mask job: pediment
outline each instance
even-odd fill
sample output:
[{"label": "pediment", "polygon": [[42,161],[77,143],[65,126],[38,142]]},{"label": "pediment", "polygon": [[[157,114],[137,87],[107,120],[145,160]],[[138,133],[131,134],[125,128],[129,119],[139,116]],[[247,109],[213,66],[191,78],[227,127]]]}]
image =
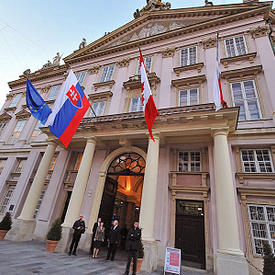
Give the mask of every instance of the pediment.
[{"label": "pediment", "polygon": [[11,115],[10,115],[6,112],[4,112],[4,113],[0,115],[0,120],[1,122],[10,120],[11,119]]},{"label": "pediment", "polygon": [[148,38],[149,37],[153,37],[178,30],[189,28],[193,26],[196,27],[205,24],[209,24],[209,27],[213,26],[213,21],[220,19],[225,19],[233,15],[238,16],[249,11],[255,11],[267,6],[259,3],[257,6],[250,6],[246,4],[223,5],[208,7],[199,7],[159,11],[155,11],[149,12],[117,29],[107,34],[95,41],[91,43],[84,48],[76,51],[64,59],[65,63],[72,60],[84,58],[89,55],[106,49],[107,50],[121,45]]},{"label": "pediment", "polygon": [[17,119],[22,119],[29,118],[31,115],[31,113],[25,109],[24,109],[20,111],[15,114]]}]

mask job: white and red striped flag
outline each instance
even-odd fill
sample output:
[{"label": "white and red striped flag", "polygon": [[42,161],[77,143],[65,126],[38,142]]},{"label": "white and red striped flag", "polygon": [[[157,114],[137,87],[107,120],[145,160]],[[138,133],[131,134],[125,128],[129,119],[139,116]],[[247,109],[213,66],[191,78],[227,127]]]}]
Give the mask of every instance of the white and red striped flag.
[{"label": "white and red striped flag", "polygon": [[152,131],[153,124],[158,114],[158,111],[155,105],[153,97],[151,91],[148,79],[144,62],[142,54],[140,49],[139,48],[140,54],[140,64],[141,84],[142,100],[145,119],[150,136],[153,141],[155,141],[153,136]]},{"label": "white and red striped flag", "polygon": [[213,92],[214,102],[216,106],[216,110],[218,110],[222,108],[228,108],[228,106],[226,102],[223,98],[223,96],[221,84],[221,75],[219,71],[218,64],[219,64],[218,47],[218,35],[217,37],[217,42],[216,51],[217,49],[216,56],[216,63],[214,75],[213,80]]}]

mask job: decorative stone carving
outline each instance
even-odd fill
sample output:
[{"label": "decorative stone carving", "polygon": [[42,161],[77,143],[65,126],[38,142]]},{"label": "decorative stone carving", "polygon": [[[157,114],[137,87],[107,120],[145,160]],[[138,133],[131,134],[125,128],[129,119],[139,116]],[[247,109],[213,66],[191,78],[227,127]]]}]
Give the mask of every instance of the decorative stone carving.
[{"label": "decorative stone carving", "polygon": [[30,69],[26,69],[23,73],[23,75],[30,75],[31,74],[31,70]]},{"label": "decorative stone carving", "polygon": [[92,67],[88,70],[90,74],[97,74],[99,71],[101,67],[101,65],[97,65]]},{"label": "decorative stone carving", "polygon": [[19,119],[25,119],[30,117],[31,115],[31,113],[25,109],[22,110],[16,113],[16,118]]},{"label": "decorative stone carving", "polygon": [[42,66],[42,69],[45,69],[53,66],[53,65],[49,59],[48,62]]},{"label": "decorative stone carving", "polygon": [[209,2],[208,0],[205,0],[205,6],[213,6],[213,2]]},{"label": "decorative stone carving", "polygon": [[210,37],[210,38],[203,40],[202,43],[204,49],[209,49],[215,47],[216,47],[217,42],[217,38],[215,37]]},{"label": "decorative stone carving", "polygon": [[82,49],[86,47],[87,43],[85,38],[83,38],[81,43],[79,45],[79,49]]},{"label": "decorative stone carving", "polygon": [[265,25],[263,26],[259,26],[255,28],[250,29],[250,33],[253,38],[255,39],[261,37],[266,36],[268,35],[270,31],[269,26]]},{"label": "decorative stone carving", "polygon": [[175,52],[175,48],[168,48],[162,51],[162,57],[165,58],[169,57],[173,57]]},{"label": "decorative stone carving", "polygon": [[60,65],[60,61],[62,56],[61,54],[61,57],[58,51],[56,55],[53,59],[52,65],[55,66],[59,66]]},{"label": "decorative stone carving", "polygon": [[120,66],[118,67],[128,67],[130,60],[129,58],[125,58],[121,60],[116,63]]},{"label": "decorative stone carving", "polygon": [[139,17],[148,12],[158,10],[167,10],[171,8],[171,4],[170,2],[162,3],[162,1],[160,0],[147,0],[147,5],[143,8],[141,10],[137,9],[133,14],[135,19],[139,18]]},{"label": "decorative stone carving", "polygon": [[8,121],[12,118],[8,113],[4,112],[4,113],[0,115],[0,120],[1,122],[6,121]]},{"label": "decorative stone carving", "polygon": [[48,85],[41,88],[41,93],[48,93],[49,89],[50,89],[50,85]]}]

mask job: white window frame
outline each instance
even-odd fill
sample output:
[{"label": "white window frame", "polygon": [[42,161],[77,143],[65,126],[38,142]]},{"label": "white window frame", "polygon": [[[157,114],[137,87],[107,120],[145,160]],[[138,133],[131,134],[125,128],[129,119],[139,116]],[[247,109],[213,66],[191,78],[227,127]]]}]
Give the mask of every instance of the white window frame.
[{"label": "white window frame", "polygon": [[[255,256],[264,256],[256,252],[255,241],[254,243],[255,238],[257,240],[264,241],[268,242],[272,249],[274,253],[275,251],[275,235],[273,240],[271,237],[270,226],[271,225],[275,227],[275,221],[269,221],[267,212],[267,208],[273,208],[275,211],[275,206],[273,205],[263,205],[251,204],[247,204],[247,209],[248,213],[249,223],[251,238],[252,242],[253,252]],[[264,224],[266,228],[267,237],[266,238],[262,237],[254,237],[252,223],[260,224]],[[264,212],[263,210],[265,220],[252,220],[251,217],[250,206],[252,207],[256,207],[260,208],[260,207],[264,209]]]},{"label": "white window frame", "polygon": [[[179,90],[178,95],[178,106],[191,106],[191,101],[190,92],[191,90],[195,90],[196,89],[197,93],[197,101],[195,105],[199,104],[199,88],[192,88],[190,89]],[[187,95],[187,104],[185,105],[181,105],[181,94],[184,92],[186,91]]]},{"label": "white window frame", "polygon": [[114,64],[110,64],[112,65],[104,66],[102,69],[101,77],[100,78],[100,82],[107,82],[112,80],[113,78],[115,67],[115,65]]},{"label": "white window frame", "polygon": [[[139,112],[143,111],[143,109],[142,96],[138,96],[130,98],[129,112]],[[137,109],[135,110],[133,110],[133,100],[136,99],[138,100],[137,107]]]},{"label": "white window frame", "polygon": [[[201,152],[199,151],[179,151],[177,156],[178,160],[178,166],[177,164],[178,168],[177,167],[178,171],[183,172],[201,172],[202,166],[202,161]],[[184,161],[183,159],[182,166],[183,167],[184,167],[184,163],[187,163],[188,169],[187,167],[187,171],[181,170],[180,169],[180,153],[188,153],[188,161]],[[191,153],[199,153],[200,157],[200,161],[192,161],[191,158]],[[199,163],[200,165],[199,170],[192,171],[192,163]]]},{"label": "white window frame", "polygon": [[59,90],[60,92],[61,85],[59,84],[57,85],[55,85],[50,88],[50,90],[49,95],[47,99],[48,101],[51,100],[55,100],[57,98],[58,94]]},{"label": "white window frame", "polygon": [[[244,108],[246,119],[239,121],[256,120],[262,119],[262,114],[259,99],[258,92],[255,84],[255,80],[249,79],[250,80],[238,81],[230,82],[230,86],[233,104],[234,108],[235,107],[237,102],[243,102],[244,104]],[[259,118],[257,119],[251,118],[251,117],[248,105],[248,101],[252,99],[254,99],[257,101],[257,105],[259,113]],[[253,87],[255,92],[255,98],[247,98],[246,95],[244,86],[244,82],[247,82],[250,81],[253,83]],[[236,83],[240,83],[241,87],[241,89],[242,99],[235,100],[234,97],[233,84],[235,84]]]},{"label": "white window frame", "polygon": [[79,72],[75,74],[78,81],[81,86],[83,85],[87,72],[88,71],[81,71],[83,72]]},{"label": "white window frame", "polygon": [[21,94],[15,94],[12,99],[9,105],[9,109],[10,108],[16,107],[21,98]]},{"label": "white window frame", "polygon": [[[153,60],[153,55],[151,55],[149,56],[143,57],[144,64],[146,69],[147,73],[151,73],[152,72]],[[138,58],[138,61],[136,73],[138,75],[140,75],[140,58]],[[147,61],[150,60],[150,63]]]},{"label": "white window frame", "polygon": [[[190,65],[197,64],[198,62],[198,48],[195,44],[194,46],[186,47],[179,50],[179,65],[182,67]],[[189,57],[191,57],[190,50],[192,49],[195,48],[196,50],[196,55],[195,62],[191,62],[191,58]],[[187,50],[187,57],[186,64],[184,64],[182,56],[183,54],[184,49],[185,50]]]},{"label": "white window frame", "polygon": [[[246,44],[246,40],[244,35],[239,35],[237,36],[224,39],[224,44],[226,53],[226,57],[233,57],[247,54],[248,52],[247,46]],[[238,53],[236,39],[242,37],[244,42],[245,53],[240,53],[240,54]],[[229,53],[227,49],[226,41],[231,40],[229,39],[233,39],[234,55],[229,55]]]},{"label": "white window frame", "polygon": [[7,206],[8,206],[14,191],[15,187],[16,186],[8,186],[8,188],[2,200],[1,199],[0,210],[0,214],[5,214],[7,211]]},{"label": "white window frame", "polygon": [[[93,110],[94,110],[94,111],[97,117],[98,116],[103,116],[105,114],[106,104],[107,106],[107,101],[105,100],[103,101],[96,101],[92,103],[92,107],[93,109],[92,111],[92,109],[90,111],[89,117],[95,117],[94,112],[93,114]],[[100,113],[99,111],[100,109]]]},{"label": "white window frame", "polygon": [[[240,156],[242,165],[242,169],[244,173],[272,173],[274,172],[274,167],[272,159],[272,156],[270,150],[265,148],[264,149],[260,148],[262,149],[241,149],[240,152]],[[257,152],[255,151],[265,151],[263,150],[268,151],[269,159],[271,160],[267,161],[258,161],[257,156]],[[253,151],[254,159],[254,161],[243,161],[242,152],[246,151]],[[269,171],[265,172],[261,171],[260,168],[260,162],[269,163],[271,163],[270,164],[272,171],[270,172]],[[248,162],[253,163],[254,163],[256,168],[256,170],[255,172],[251,171],[245,171],[245,166],[244,164]]]}]

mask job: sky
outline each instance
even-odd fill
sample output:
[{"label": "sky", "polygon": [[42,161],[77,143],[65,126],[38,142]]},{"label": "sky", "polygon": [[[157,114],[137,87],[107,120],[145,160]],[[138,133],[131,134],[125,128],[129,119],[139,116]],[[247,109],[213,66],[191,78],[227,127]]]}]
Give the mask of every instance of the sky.
[{"label": "sky", "polygon": [[[72,0],[0,0],[0,108],[1,108],[9,91],[8,82],[17,79],[28,68],[33,72],[41,68],[48,60],[52,60],[58,51],[63,54],[62,59],[77,49],[84,36],[88,44],[103,36],[105,32],[110,32],[134,19],[133,18],[133,13],[137,8],[140,9],[146,4],[146,0],[82,0],[80,1]],[[168,0],[171,4],[173,8],[178,8],[200,6],[204,6],[204,0]],[[216,5],[235,3],[242,3],[244,0],[211,0]]]}]

